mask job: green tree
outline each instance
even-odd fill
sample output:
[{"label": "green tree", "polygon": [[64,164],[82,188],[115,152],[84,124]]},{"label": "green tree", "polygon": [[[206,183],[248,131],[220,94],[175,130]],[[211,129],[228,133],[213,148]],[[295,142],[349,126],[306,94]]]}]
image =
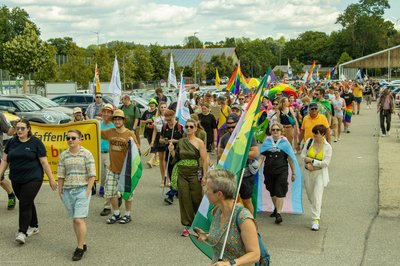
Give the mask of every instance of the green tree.
[{"label": "green tree", "polygon": [[290,66],[291,64],[292,71],[294,75],[298,75],[302,74],[303,70],[303,68],[304,64],[300,62],[297,58],[294,58],[294,59],[290,61]]},{"label": "green tree", "polygon": [[25,10],[18,7],[12,8],[14,9],[9,9],[7,6],[3,5],[0,10],[0,69],[3,64],[3,54],[4,56],[3,47],[4,43],[9,42],[17,36],[23,33],[27,22],[31,25],[32,28],[36,31],[37,35],[41,35],[37,27],[29,18],[29,14]]},{"label": "green tree", "polygon": [[46,82],[55,80],[57,75],[57,71],[58,67],[55,59],[56,53],[56,51],[54,47],[50,45],[48,45],[48,53],[49,53],[48,57],[50,60],[45,61],[45,63],[41,65],[40,66],[37,72],[33,74],[33,79],[35,82],[35,88],[44,88]]},{"label": "green tree", "polygon": [[111,46],[109,45],[110,52],[111,56],[116,55],[117,57],[118,62],[120,71],[121,82],[123,83],[123,87],[126,89],[128,88],[128,84],[134,82],[134,73],[136,69],[136,67],[133,61],[133,50],[132,46],[128,43],[115,41]]},{"label": "green tree", "polygon": [[26,78],[29,74],[33,74],[40,70],[44,66],[52,63],[51,61],[55,62],[55,58],[49,49],[49,45],[40,39],[36,29],[34,25],[27,22],[26,23],[23,33],[17,36],[4,44],[3,49],[4,54],[3,56],[5,69],[9,70],[11,75],[16,76],[22,75],[24,78],[23,85],[24,83],[24,92],[28,94],[27,82]]},{"label": "green tree", "polygon": [[152,79],[157,82],[161,80],[162,79],[166,79],[168,75],[169,65],[167,61],[167,59],[162,53],[162,47],[157,44],[154,44],[150,45],[150,55],[151,63],[153,67],[154,70]]},{"label": "green tree", "polygon": [[78,47],[75,43],[71,43],[67,54],[68,60],[66,63],[61,66],[59,80],[63,82],[69,82],[73,81],[77,83],[79,87],[86,88],[89,82],[93,79],[94,73],[94,66],[93,68],[85,62],[86,57],[86,53],[84,48]]},{"label": "green tree", "polygon": [[339,65],[352,60],[352,58],[350,56],[347,52],[343,52],[340,57],[337,64]]},{"label": "green tree", "polygon": [[198,49],[203,47],[203,44],[197,36],[186,36],[184,40],[184,44],[183,48],[190,48],[188,49],[196,48]]},{"label": "green tree", "polygon": [[73,43],[73,39],[70,37],[64,37],[62,38],[53,38],[48,40],[47,42],[53,46],[56,50],[56,54],[61,55],[67,55],[71,44]]},{"label": "green tree", "polygon": [[149,81],[152,79],[153,75],[153,67],[151,63],[151,59],[149,53],[144,46],[140,45],[138,45],[134,50],[133,61],[136,67],[136,72],[135,70],[134,77],[135,81]]},{"label": "green tree", "polygon": [[218,69],[219,75],[220,77],[225,76],[229,76],[233,73],[234,69],[234,65],[233,60],[231,57],[227,57],[224,52],[223,54],[222,54],[218,56],[213,56],[210,61],[206,65],[206,71],[205,69],[206,78],[210,79],[215,78],[216,72],[217,67]]}]

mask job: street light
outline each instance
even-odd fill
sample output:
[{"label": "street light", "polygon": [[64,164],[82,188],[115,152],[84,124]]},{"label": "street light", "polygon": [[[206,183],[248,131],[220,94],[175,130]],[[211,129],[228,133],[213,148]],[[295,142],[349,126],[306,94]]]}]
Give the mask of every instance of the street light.
[{"label": "street light", "polygon": [[194,82],[196,85],[197,81],[197,61],[196,63],[197,55],[195,49],[196,49],[195,44],[195,40],[196,34],[200,33],[198,32],[194,32],[193,37],[194,37],[193,40],[193,44],[195,56],[194,63],[195,63],[194,66]]}]

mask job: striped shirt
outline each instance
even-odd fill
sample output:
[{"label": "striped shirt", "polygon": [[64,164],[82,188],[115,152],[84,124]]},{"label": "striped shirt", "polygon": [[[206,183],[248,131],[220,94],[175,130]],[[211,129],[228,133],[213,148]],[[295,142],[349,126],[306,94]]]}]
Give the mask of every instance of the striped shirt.
[{"label": "striped shirt", "polygon": [[64,188],[72,188],[76,187],[85,186],[88,184],[88,179],[96,176],[96,170],[95,165],[94,158],[90,151],[82,147],[77,154],[72,154],[68,149],[61,153],[58,164],[58,169],[57,173],[58,177],[64,179]]}]

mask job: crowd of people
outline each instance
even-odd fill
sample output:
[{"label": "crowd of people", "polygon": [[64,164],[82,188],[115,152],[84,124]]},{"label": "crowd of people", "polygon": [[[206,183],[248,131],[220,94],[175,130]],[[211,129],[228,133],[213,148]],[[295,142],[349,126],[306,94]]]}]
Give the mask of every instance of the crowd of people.
[{"label": "crowd of people", "polygon": [[[257,232],[253,217],[255,209],[251,200],[256,175],[262,162],[265,187],[269,192],[275,208],[270,216],[275,218],[276,225],[283,223],[282,210],[284,201],[290,185],[288,181],[294,182],[299,175],[303,176],[306,193],[311,205],[311,229],[318,232],[320,225],[323,191],[329,181],[328,170],[332,155],[331,137],[334,143],[340,141],[344,133],[350,133],[352,116],[361,114],[361,100],[365,100],[367,108],[371,108],[372,100],[376,99],[383,136],[390,135],[390,122],[394,107],[393,96],[385,89],[381,93],[373,83],[361,84],[357,82],[336,82],[323,87],[296,84],[296,93],[279,92],[268,98],[272,85],[265,91],[257,123],[260,129],[252,138],[241,186],[237,188],[234,176],[227,170],[210,170],[220,158],[232,133],[253,96],[252,90],[233,95],[229,94],[217,96],[210,93],[201,94],[190,90],[189,107],[192,117],[182,126],[176,119],[176,102],[168,105],[161,89],[156,90],[157,96],[148,101],[148,109],[142,114],[127,94],[122,96],[120,107],[102,102],[102,93],[96,93],[94,103],[90,104],[85,113],[78,107],[74,108],[71,123],[91,119],[99,119],[101,132],[101,176],[96,187],[93,155],[81,145],[81,131],[71,129],[67,134],[68,149],[60,155],[57,174],[58,187],[50,170],[43,143],[32,135],[29,121],[22,119],[13,126],[8,125],[0,113],[0,128],[2,132],[15,136],[6,145],[0,166],[1,185],[9,196],[8,209],[14,209],[16,196],[19,201],[19,227],[16,241],[24,245],[27,236],[39,233],[38,219],[34,200],[41,187],[44,173],[49,177],[51,189],[57,189],[69,215],[73,220],[73,225],[77,240],[77,247],[73,254],[73,260],[80,260],[88,248],[85,241],[87,231],[85,221],[87,217],[91,194],[97,194],[105,199],[100,215],[109,217],[104,221],[108,224],[128,224],[133,220],[131,215],[133,196],[125,201],[124,215],[120,210],[122,200],[118,191],[118,182],[130,138],[140,147],[142,134],[149,146],[147,168],[160,167],[160,188],[168,187],[164,200],[166,205],[174,205],[174,199],[178,198],[181,221],[183,228],[181,235],[187,237],[202,198],[205,193],[216,208],[210,232],[206,233],[197,228],[198,239],[210,243],[215,249],[214,265],[229,265],[255,263],[260,253],[257,244]],[[240,218],[231,224],[230,237],[237,239],[232,248],[228,248],[223,262],[217,260],[217,254],[220,250],[229,215],[234,210]],[[236,189],[240,195],[243,204],[234,203]],[[10,167],[9,182],[3,175],[7,167]],[[33,153],[23,153],[27,148]]]}]

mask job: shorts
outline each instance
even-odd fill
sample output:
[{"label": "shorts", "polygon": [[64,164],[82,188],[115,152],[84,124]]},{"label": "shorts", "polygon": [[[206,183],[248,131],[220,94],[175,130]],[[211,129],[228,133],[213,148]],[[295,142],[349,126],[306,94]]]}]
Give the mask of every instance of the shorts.
[{"label": "shorts", "polygon": [[284,172],[276,174],[272,174],[270,173],[266,175],[264,172],[265,179],[264,182],[266,188],[270,193],[271,197],[275,197],[274,196],[282,198],[285,197],[288,191],[288,173],[289,172],[285,171]]},{"label": "shorts", "polygon": [[252,197],[253,189],[255,181],[255,176],[254,175],[250,175],[252,176],[243,177],[240,189],[239,191],[240,195],[241,198],[247,200],[245,199],[249,199]]},{"label": "shorts", "polygon": [[[120,195],[118,191],[118,184],[120,176],[120,174],[119,173],[115,173],[111,171],[108,171],[106,178],[105,185],[105,191],[104,195],[106,199],[113,198],[121,196]],[[128,201],[132,201],[134,192],[132,194],[128,200]]]},{"label": "shorts", "polygon": [[357,102],[359,105],[362,101],[362,97],[354,97],[356,103]]},{"label": "shorts", "polygon": [[89,193],[89,196],[86,196],[86,192],[87,186],[80,186],[82,187],[72,188],[64,188],[63,198],[63,202],[65,207],[68,212],[69,217],[73,219],[81,218],[85,218],[88,216],[90,200],[91,198],[91,193]]}]

